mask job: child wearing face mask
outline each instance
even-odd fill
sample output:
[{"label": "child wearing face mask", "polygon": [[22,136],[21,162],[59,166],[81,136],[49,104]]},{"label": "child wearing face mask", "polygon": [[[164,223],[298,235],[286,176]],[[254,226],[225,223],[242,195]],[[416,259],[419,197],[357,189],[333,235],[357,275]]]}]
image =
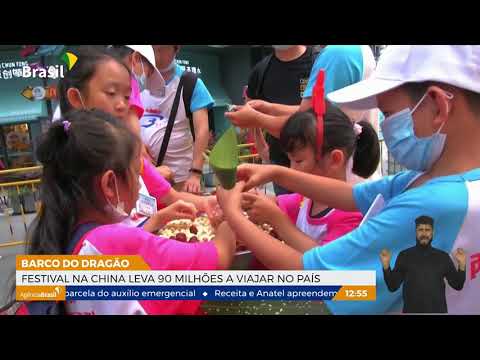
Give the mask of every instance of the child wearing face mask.
[{"label": "child wearing face mask", "polygon": [[136,120],[136,128],[140,135],[139,119],[143,116],[144,110],[141,100],[140,94],[143,90],[148,89],[158,96],[163,96],[165,89],[165,82],[160,72],[155,66],[155,59],[153,49],[151,45],[117,45],[110,48],[116,56],[122,59],[122,60],[131,71],[131,84],[132,90],[130,98],[131,107],[135,110]]},{"label": "child wearing face mask", "polygon": [[[370,270],[376,273],[375,301],[326,301],[328,308],[333,314],[382,314],[400,311],[402,307],[402,291],[391,293],[385,284],[382,263],[379,258],[386,248],[395,256],[416,243],[415,219],[427,215],[438,224],[432,242],[436,248],[456,256],[461,247],[470,259],[460,271],[466,271],[466,280],[461,293],[451,289],[444,289],[449,314],[476,314],[480,312],[478,277],[480,266],[478,232],[480,201],[480,143],[477,138],[480,131],[480,86],[471,70],[480,67],[480,45],[460,45],[392,45],[381,55],[376,71],[371,78],[328,94],[329,101],[355,109],[379,108],[387,117],[380,124],[388,150],[392,151],[396,161],[408,169],[380,180],[354,185],[275,166],[244,164],[237,169],[238,184],[231,192],[218,188],[217,195],[225,217],[236,234],[264,264],[274,269],[337,270]],[[275,181],[304,195],[334,207],[348,211],[361,211],[367,219],[356,229],[327,245],[302,253],[267,236],[241,216],[241,192],[271,181]],[[429,294],[417,294],[425,301],[430,302]]]},{"label": "child wearing face mask", "polygon": [[[141,99],[140,93],[147,88],[159,96],[163,96],[165,89],[165,82],[161,74],[155,65],[155,59],[153,49],[151,45],[115,45],[110,48],[131,70],[131,84],[132,90],[130,98],[130,108],[129,121],[132,125],[136,134],[141,135],[140,120],[144,113],[144,108]],[[171,183],[173,180],[173,173],[169,167],[163,165],[157,167],[157,171],[166,179]],[[146,145],[142,145],[142,155],[147,158],[154,164],[156,161]]]},{"label": "child wearing face mask", "polygon": [[[327,103],[326,111],[323,121],[323,140],[318,140],[318,126],[322,126],[313,111],[299,112],[291,116],[281,131],[280,138],[281,145],[288,155],[292,169],[311,174],[336,179],[340,181],[347,181],[347,174],[352,172],[357,175],[367,178],[376,170],[379,160],[379,142],[375,131],[371,125],[365,121],[353,124],[339,108]],[[322,246],[351,231],[359,225],[362,219],[361,213],[343,211],[326,206],[320,202],[311,200],[297,193],[277,196],[275,203],[264,196],[244,192],[243,197],[244,205],[250,210],[246,211],[255,222],[266,222],[272,224],[280,238],[299,251],[305,251],[317,246]],[[301,231],[295,231],[294,226]]]},{"label": "child wearing face mask", "polygon": [[[417,109],[427,97],[428,93],[425,93],[418,101],[412,110],[406,109],[395,114],[391,114],[386,111],[385,117],[381,122],[381,126],[388,149],[391,154],[400,164],[408,169],[419,171],[424,171],[430,169],[435,161],[439,158],[445,145],[446,135],[441,132],[445,124],[442,124],[433,136],[429,137],[415,137],[412,116]],[[453,96],[449,91],[444,91],[445,97],[449,100],[453,100]]]},{"label": "child wearing face mask", "polygon": [[[95,110],[89,111],[80,110],[71,112],[59,122],[55,123],[42,138],[37,149],[37,156],[43,167],[41,195],[42,208],[29,229],[27,254],[35,255],[56,254],[95,255],[140,255],[152,270],[206,270],[227,269],[232,261],[235,247],[235,238],[226,223],[219,224],[214,241],[205,243],[185,243],[156,236],[140,228],[129,227],[117,222],[134,207],[138,196],[138,177],[142,167],[139,160],[140,142],[122,122],[103,112]],[[19,313],[25,314],[154,314],[196,314],[201,301],[136,301],[132,300],[118,301],[97,301],[83,300],[64,303],[40,302],[24,303]]]},{"label": "child wearing face mask", "polygon": [[[128,120],[131,107],[130,101],[132,89],[131,84],[131,75],[129,67],[112,51],[89,48],[87,47],[76,52],[78,59],[75,65],[58,84],[58,90],[61,110],[62,114],[66,114],[75,109],[100,109],[115,116],[127,124],[134,134],[138,136],[136,129]],[[196,210],[211,215],[216,205],[215,197],[203,197],[176,191],[160,174],[148,159],[142,156],[143,164],[143,170],[139,179],[140,183],[140,194],[155,197],[159,210],[180,200],[191,203],[195,206]],[[148,220],[146,216],[132,214],[132,216],[124,219],[124,223],[131,226],[145,226]],[[184,203],[180,203],[176,208],[172,208],[171,215],[180,216],[176,209],[180,208],[190,213]],[[148,85],[155,89],[160,89],[160,81]],[[149,230],[154,231],[158,229],[147,226]]]}]

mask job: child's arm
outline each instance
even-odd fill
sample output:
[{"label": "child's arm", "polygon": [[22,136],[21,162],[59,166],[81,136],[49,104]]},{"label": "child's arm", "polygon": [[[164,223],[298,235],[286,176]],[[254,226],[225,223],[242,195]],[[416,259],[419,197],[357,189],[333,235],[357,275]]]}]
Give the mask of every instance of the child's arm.
[{"label": "child's arm", "polygon": [[163,165],[156,167],[157,172],[166,180],[170,183],[174,183],[173,182],[174,179],[172,170],[167,166]]},{"label": "child's arm", "polygon": [[216,230],[216,234],[214,239],[212,240],[216,247],[218,255],[218,269],[223,270],[229,269],[232,263],[236,247],[236,238],[234,233],[230,227],[226,222],[222,222]]},{"label": "child's arm", "polygon": [[284,167],[275,165],[267,165],[241,164],[237,170],[237,177],[241,180],[246,180],[245,190],[273,181],[281,186],[290,190],[301,194],[315,201],[319,201],[328,206],[346,211],[358,211],[353,195],[353,186],[343,181],[309,174]]},{"label": "child's arm", "polygon": [[194,204],[198,211],[205,212],[210,216],[212,211],[216,204],[216,198],[213,196],[205,197],[183,192],[178,192],[161,176],[157,170],[147,159],[143,159],[144,163],[144,169],[142,177],[148,190],[151,195],[156,198],[158,203],[167,206],[172,204],[179,200],[182,200]]},{"label": "child's arm", "polygon": [[148,159],[144,157],[143,162],[144,166],[142,175],[141,176],[150,195],[156,198],[158,203],[159,207],[163,207],[170,204],[175,201],[172,201],[166,204],[165,198],[170,192],[172,188],[168,181],[160,174],[154,166]]},{"label": "child's arm", "polygon": [[325,245],[330,242],[347,234],[357,228],[360,224],[363,218],[360,212],[346,212],[335,217],[335,221],[330,222],[328,226],[328,232],[322,240],[320,245]]},{"label": "child's arm", "polygon": [[303,269],[302,254],[296,250],[282,243],[268,235],[242,215],[241,204],[242,190],[245,183],[239,182],[232,190],[228,191],[220,187],[217,189],[217,198],[229,225],[236,235],[258,258],[264,265],[271,269],[287,269],[298,270]]},{"label": "child's arm", "polygon": [[262,128],[266,130],[275,137],[279,138],[281,130],[291,115],[275,116],[265,114],[252,108],[250,105],[246,104],[246,105],[239,107],[238,110],[231,112],[226,112],[225,115],[234,125],[243,128]]},{"label": "child's arm", "polygon": [[242,200],[249,203],[250,208],[247,212],[252,221],[263,223],[267,222],[273,226],[276,232],[282,240],[298,252],[303,253],[319,245],[315,241],[301,231],[292,223],[290,218],[273,202],[266,197],[250,193],[242,193]]},{"label": "child's arm", "polygon": [[286,116],[284,115],[290,116],[299,110],[300,105],[287,105],[276,103],[271,103],[263,100],[255,99],[252,100],[248,99],[247,103],[254,109],[262,113],[273,116]]},{"label": "child's arm", "polygon": [[291,222],[286,214],[282,213],[281,216],[277,216],[271,224],[281,239],[287,244],[298,251],[302,254],[311,249],[319,246],[313,239],[301,231],[293,224]]},{"label": "child's arm", "polygon": [[263,161],[266,163],[270,162],[269,153],[269,146],[266,141],[263,134],[262,129],[256,128],[252,129],[248,131],[252,131],[254,135],[255,145],[257,149],[258,153]]}]

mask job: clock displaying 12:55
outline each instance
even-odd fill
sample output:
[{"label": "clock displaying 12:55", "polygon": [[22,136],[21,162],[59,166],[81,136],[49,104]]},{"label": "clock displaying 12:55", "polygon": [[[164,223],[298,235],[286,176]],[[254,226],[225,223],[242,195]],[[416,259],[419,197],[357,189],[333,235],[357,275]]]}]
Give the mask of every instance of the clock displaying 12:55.
[{"label": "clock displaying 12:55", "polygon": [[359,289],[355,290],[351,289],[346,289],[345,292],[347,297],[352,298],[358,298],[367,297],[368,295],[368,290],[366,289]]}]

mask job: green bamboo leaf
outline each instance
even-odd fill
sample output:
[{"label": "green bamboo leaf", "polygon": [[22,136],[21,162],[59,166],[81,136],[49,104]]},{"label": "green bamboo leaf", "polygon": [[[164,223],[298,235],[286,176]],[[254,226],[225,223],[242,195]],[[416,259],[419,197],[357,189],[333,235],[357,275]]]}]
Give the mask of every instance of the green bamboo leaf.
[{"label": "green bamboo leaf", "polygon": [[209,162],[216,176],[223,188],[230,189],[235,186],[236,178],[236,170],[239,163],[239,152],[237,136],[234,127],[230,127],[219,139],[212,150],[209,157]]}]

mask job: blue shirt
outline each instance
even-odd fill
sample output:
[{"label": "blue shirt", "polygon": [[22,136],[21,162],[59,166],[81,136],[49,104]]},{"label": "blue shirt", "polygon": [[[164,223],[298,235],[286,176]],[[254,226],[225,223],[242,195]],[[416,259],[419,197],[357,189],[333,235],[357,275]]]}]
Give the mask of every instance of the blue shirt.
[{"label": "blue shirt", "polygon": [[[416,241],[415,219],[423,214],[434,218],[434,235],[431,245],[450,254],[461,229],[473,233],[472,229],[462,229],[467,214],[477,214],[478,210],[471,200],[479,197],[480,193],[472,194],[472,182],[480,180],[480,169],[475,169],[465,173],[435,178],[416,188],[405,190],[407,186],[421,174],[417,172],[407,171],[375,181],[358,184],[353,189],[353,196],[358,209],[365,214],[378,194],[382,194],[386,204],[381,212],[350,233],[322,247],[314,248],[303,255],[303,265],[306,270],[376,270],[376,301],[326,301],[327,305],[334,314],[375,314],[401,310],[402,302],[402,288],[393,293],[388,290],[384,281],[382,267],[379,256],[382,249],[389,249],[392,254],[392,267],[399,252],[415,245]],[[470,243],[475,241],[471,238]]]},{"label": "blue shirt", "polygon": [[364,68],[363,53],[360,45],[327,45],[317,57],[310,74],[308,83],[302,98],[311,98],[313,89],[317,79],[318,74],[321,68],[325,70],[325,81],[324,85],[326,94],[363,80]]},{"label": "blue shirt", "polygon": [[[197,78],[197,81],[192,95],[190,107],[190,111],[193,113],[199,110],[204,108],[209,109],[214,106],[214,100],[201,78]],[[184,71],[178,64],[176,64],[174,77],[181,77]],[[166,82],[166,83],[167,85],[173,78]]]}]

